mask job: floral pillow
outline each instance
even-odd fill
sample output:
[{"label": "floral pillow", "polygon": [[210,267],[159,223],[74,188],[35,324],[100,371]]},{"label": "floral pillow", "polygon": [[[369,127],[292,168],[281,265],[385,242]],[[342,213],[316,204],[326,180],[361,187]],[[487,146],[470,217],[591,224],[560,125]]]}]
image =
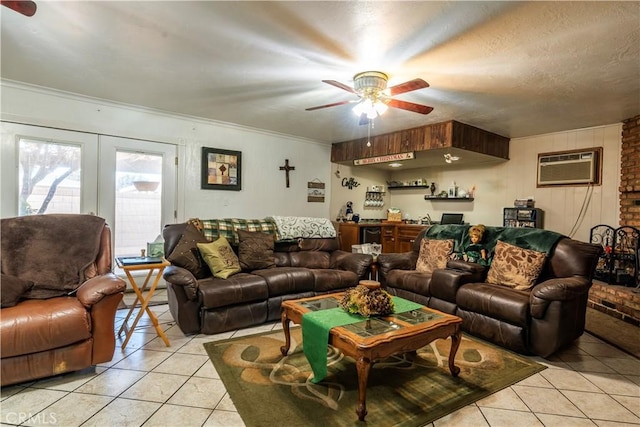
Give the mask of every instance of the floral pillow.
[{"label": "floral pillow", "polygon": [[241,269],[238,258],[234,252],[228,241],[225,237],[219,237],[216,241],[208,243],[197,243],[198,250],[209,267],[214,276],[215,277],[225,279],[241,271]]},{"label": "floral pillow", "polygon": [[507,286],[519,290],[529,290],[534,286],[544,266],[546,253],[518,247],[499,240],[495,247],[495,253],[486,279],[488,283]]},{"label": "floral pillow", "polygon": [[454,244],[454,240],[440,240],[423,238],[420,244],[420,250],[416,265],[416,271],[430,274],[437,269],[444,269],[453,252]]}]

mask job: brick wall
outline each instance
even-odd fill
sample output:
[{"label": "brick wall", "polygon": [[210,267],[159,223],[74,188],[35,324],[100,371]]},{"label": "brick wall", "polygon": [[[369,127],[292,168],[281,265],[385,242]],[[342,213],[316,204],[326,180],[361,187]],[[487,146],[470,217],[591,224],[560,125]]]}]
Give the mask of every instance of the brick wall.
[{"label": "brick wall", "polygon": [[621,174],[620,197],[620,225],[640,227],[640,115],[623,121],[621,156]]},{"label": "brick wall", "polygon": [[635,292],[630,288],[614,285],[608,285],[602,282],[594,281],[589,293],[588,306],[602,312],[637,326],[640,326],[640,293]]}]

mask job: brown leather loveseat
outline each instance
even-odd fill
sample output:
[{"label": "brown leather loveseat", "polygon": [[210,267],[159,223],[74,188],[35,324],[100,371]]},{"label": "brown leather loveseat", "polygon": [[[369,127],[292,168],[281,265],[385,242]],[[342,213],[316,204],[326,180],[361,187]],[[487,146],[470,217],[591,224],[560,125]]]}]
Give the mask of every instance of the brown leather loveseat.
[{"label": "brown leather loveseat", "polygon": [[[337,292],[357,285],[359,281],[368,277],[372,262],[372,255],[341,252],[337,238],[307,238],[296,241],[276,241],[274,236],[270,240],[272,247],[263,249],[262,253],[268,253],[271,260],[268,266],[256,268],[244,264],[242,271],[227,278],[215,278],[200,256],[196,243],[205,243],[215,239],[205,237],[202,231],[190,223],[168,224],[163,231],[165,255],[172,265],[165,269],[163,276],[167,283],[167,290],[170,312],[180,328],[185,333],[213,334],[259,324],[281,318],[281,301],[289,299],[308,297],[331,292]],[[243,236],[250,238],[255,232],[246,232],[247,221],[253,221],[261,232],[257,234],[263,237],[274,230],[268,230],[269,223],[262,220],[230,220],[219,220],[220,230],[226,229],[233,251],[239,252],[238,240]],[[224,221],[229,227],[221,227]],[[210,220],[213,224],[218,220]]]},{"label": "brown leather loveseat", "polygon": [[3,386],[86,368],[112,359],[115,346],[114,322],[116,310],[122,298],[126,283],[112,273],[110,229],[102,218],[86,215],[49,214],[2,219],[0,224],[2,308],[0,312],[1,362],[1,382]]},{"label": "brown leather loveseat", "polygon": [[[453,240],[452,258],[457,258],[471,245],[466,225],[434,225],[424,231],[417,237],[412,252],[378,255],[380,280],[391,293],[461,317],[463,330],[516,352],[546,357],[578,338],[584,331],[587,300],[598,258],[602,250],[600,246],[578,241],[547,230],[495,227],[487,227],[483,241],[489,256],[489,266],[457,259],[445,261],[446,268],[436,268],[429,273],[416,271],[422,240]],[[513,286],[507,274],[498,267],[505,265],[505,259],[517,269],[524,270],[535,264],[540,266],[529,286]],[[527,255],[509,259],[507,249],[501,251],[501,262],[496,262],[494,251],[499,241],[502,249],[510,247],[516,253],[522,249],[541,253],[538,263]]]}]

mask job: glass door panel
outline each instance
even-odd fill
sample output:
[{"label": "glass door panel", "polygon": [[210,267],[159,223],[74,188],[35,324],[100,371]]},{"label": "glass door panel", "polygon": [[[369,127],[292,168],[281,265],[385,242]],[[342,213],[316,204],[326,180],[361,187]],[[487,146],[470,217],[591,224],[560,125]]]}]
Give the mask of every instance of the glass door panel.
[{"label": "glass door panel", "polygon": [[25,139],[20,139],[18,148],[19,166],[19,191],[18,216],[49,213],[80,213],[81,189],[81,147],[76,145]]},{"label": "glass door panel", "polygon": [[0,188],[2,192],[1,217],[9,217],[23,215],[57,213],[95,213],[97,209],[97,170],[98,136],[92,134],[4,122],[0,122],[1,140],[0,154],[2,159],[2,164]]},{"label": "glass door panel", "polygon": [[153,242],[162,226],[162,155],[122,151],[116,151],[115,223],[119,225],[115,237],[117,244],[117,253],[126,254],[136,254],[146,247],[142,242]]},{"label": "glass door panel", "polygon": [[176,145],[107,136],[100,136],[99,207],[99,215],[107,219],[108,223],[113,225],[114,256],[139,256],[142,249],[147,249],[147,243],[153,242],[161,233],[164,225],[175,221],[176,203],[175,193],[177,176],[176,169]]}]

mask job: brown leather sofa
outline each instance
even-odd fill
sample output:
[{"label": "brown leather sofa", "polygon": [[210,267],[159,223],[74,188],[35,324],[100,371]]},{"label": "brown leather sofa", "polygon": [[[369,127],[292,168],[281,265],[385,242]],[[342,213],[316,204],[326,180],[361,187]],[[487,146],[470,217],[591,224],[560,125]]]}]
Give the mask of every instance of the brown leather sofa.
[{"label": "brown leather sofa", "polygon": [[112,273],[110,229],[102,218],[88,215],[51,214],[2,219],[0,225],[1,239],[2,307],[0,311],[1,367],[1,385],[3,386],[86,368],[112,359],[115,346],[114,322],[116,310],[122,298],[126,283]]},{"label": "brown leather sofa", "polygon": [[[372,262],[372,255],[351,253],[339,250],[338,238],[309,238],[294,242],[275,242],[274,255],[275,267],[250,271],[244,270],[226,279],[215,278],[208,269],[203,273],[173,264],[165,269],[163,276],[167,283],[167,290],[170,312],[182,331],[187,334],[196,333],[213,334],[260,324],[280,318],[282,300],[309,297],[321,294],[340,291],[357,285],[359,281],[368,277]],[[166,225],[163,231],[165,253],[169,259],[183,237],[188,223]],[[200,258],[195,244],[187,251]],[[205,241],[204,236],[196,236],[196,240]],[[198,263],[203,264],[201,258]]]},{"label": "brown leather sofa", "polygon": [[[588,295],[601,247],[559,235],[550,247],[541,273],[531,290],[516,290],[510,287],[486,282],[489,267],[460,260],[449,260],[445,269],[436,269],[431,275],[415,271],[422,238],[438,238],[454,237],[456,251],[461,251],[469,242],[466,226],[434,226],[423,231],[416,239],[412,252],[378,255],[379,279],[390,293],[463,318],[462,327],[464,331],[522,354],[533,354],[546,357],[575,340],[584,332],[585,318]],[[488,240],[494,243],[498,240],[515,240],[514,245],[530,249],[527,242],[540,236],[553,238],[552,232],[540,230],[487,227]]]}]

